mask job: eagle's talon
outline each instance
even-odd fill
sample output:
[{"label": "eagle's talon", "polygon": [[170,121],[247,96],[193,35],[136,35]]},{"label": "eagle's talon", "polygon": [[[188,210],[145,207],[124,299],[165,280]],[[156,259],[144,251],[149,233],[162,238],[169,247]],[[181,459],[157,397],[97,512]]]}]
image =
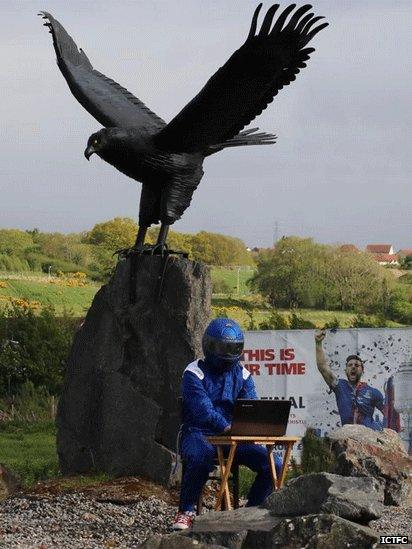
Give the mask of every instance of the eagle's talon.
[{"label": "eagle's talon", "polygon": [[150,255],[161,255],[162,257],[167,253],[168,249],[166,243],[157,243],[157,244],[150,246],[150,252],[149,250]]}]

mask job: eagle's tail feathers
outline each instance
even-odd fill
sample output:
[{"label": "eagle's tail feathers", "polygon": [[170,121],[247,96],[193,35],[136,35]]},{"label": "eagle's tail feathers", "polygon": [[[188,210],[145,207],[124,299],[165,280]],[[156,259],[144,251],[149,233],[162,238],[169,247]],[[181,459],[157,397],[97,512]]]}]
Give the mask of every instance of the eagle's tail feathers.
[{"label": "eagle's tail feathers", "polygon": [[256,133],[259,128],[255,127],[257,128],[253,128],[241,131],[238,135],[221,143],[209,146],[209,154],[212,154],[221,150],[225,148],[242,146],[257,145],[270,145],[275,143],[277,136],[273,134],[269,133],[263,132]]}]

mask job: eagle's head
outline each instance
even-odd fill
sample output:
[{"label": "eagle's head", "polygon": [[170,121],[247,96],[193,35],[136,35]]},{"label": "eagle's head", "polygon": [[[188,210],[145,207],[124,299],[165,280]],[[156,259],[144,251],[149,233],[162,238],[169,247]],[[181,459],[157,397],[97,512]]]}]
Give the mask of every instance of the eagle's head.
[{"label": "eagle's head", "polygon": [[94,133],[88,138],[87,146],[84,152],[85,157],[89,160],[91,155],[95,153],[104,158],[105,153],[110,152],[120,147],[126,136],[124,130],[120,128],[104,128]]}]

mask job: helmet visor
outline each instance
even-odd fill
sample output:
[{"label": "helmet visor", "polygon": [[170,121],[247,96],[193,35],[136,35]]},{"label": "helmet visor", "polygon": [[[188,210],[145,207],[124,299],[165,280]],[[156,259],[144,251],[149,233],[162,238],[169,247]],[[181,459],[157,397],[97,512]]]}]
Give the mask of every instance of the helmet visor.
[{"label": "helmet visor", "polygon": [[228,358],[239,358],[243,351],[244,345],[244,341],[223,340],[214,338],[206,335],[204,343],[206,352],[216,356]]}]

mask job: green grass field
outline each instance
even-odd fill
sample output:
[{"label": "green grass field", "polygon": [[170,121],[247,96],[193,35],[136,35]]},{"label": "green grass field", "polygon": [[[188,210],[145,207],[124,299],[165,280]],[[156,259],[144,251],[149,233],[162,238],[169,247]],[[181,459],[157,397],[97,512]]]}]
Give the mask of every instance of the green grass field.
[{"label": "green grass field", "polygon": [[1,279],[7,285],[4,288],[0,287],[0,307],[8,302],[8,298],[17,298],[24,299],[31,302],[37,301],[43,306],[53,305],[58,313],[64,310],[72,311],[75,316],[83,316],[89,307],[95,294],[100,289],[98,285],[88,283],[85,287],[70,287],[50,283],[47,277],[40,277],[35,280],[19,279]]},{"label": "green grass field", "polygon": [[38,481],[57,476],[58,474],[58,464],[56,451],[55,434],[55,428],[54,423],[50,422],[39,423],[13,422],[5,422],[0,424],[0,462],[17,474],[25,485],[31,485]]},{"label": "green grass field", "polygon": [[[50,305],[54,306],[57,313],[65,311],[72,312],[74,316],[84,316],[90,306],[94,296],[99,288],[98,284],[88,283],[83,287],[67,287],[64,283],[56,284],[51,283],[46,275],[39,274],[31,279],[17,278],[7,279],[4,274],[0,281],[5,284],[5,288],[0,286],[0,307],[4,306],[10,298],[27,300],[31,302],[39,302],[42,307]],[[212,280],[223,280],[231,290],[229,294],[214,294],[212,300],[213,316],[226,315],[237,320],[244,329],[248,327],[251,320],[247,310],[252,311],[254,322],[258,325],[270,316],[270,309],[266,306],[261,296],[251,294],[246,282],[253,274],[253,268],[242,267],[241,269],[235,268],[213,268],[211,272]],[[315,310],[313,309],[299,309],[296,313],[315,324],[319,329],[336,318],[342,328],[351,326],[355,314],[351,312]],[[278,310],[282,315],[290,315],[290,310]],[[400,326],[400,324],[388,321],[388,326]],[[237,292],[239,281],[239,295]]]},{"label": "green grass field", "polygon": [[223,281],[229,289],[230,293],[237,295],[246,295],[250,294],[250,290],[246,283],[252,276],[255,271],[252,267],[244,267],[222,268],[216,267],[211,269],[212,282],[219,281]]},{"label": "green grass field", "polygon": [[18,475],[23,485],[29,487],[40,481],[52,479],[58,479],[59,488],[64,490],[71,489],[79,489],[109,480],[110,476],[104,473],[92,473],[88,475],[77,475],[70,477],[60,477],[58,461],[56,450],[56,427],[52,421],[44,422],[19,422],[13,421],[0,423],[0,462]]}]

